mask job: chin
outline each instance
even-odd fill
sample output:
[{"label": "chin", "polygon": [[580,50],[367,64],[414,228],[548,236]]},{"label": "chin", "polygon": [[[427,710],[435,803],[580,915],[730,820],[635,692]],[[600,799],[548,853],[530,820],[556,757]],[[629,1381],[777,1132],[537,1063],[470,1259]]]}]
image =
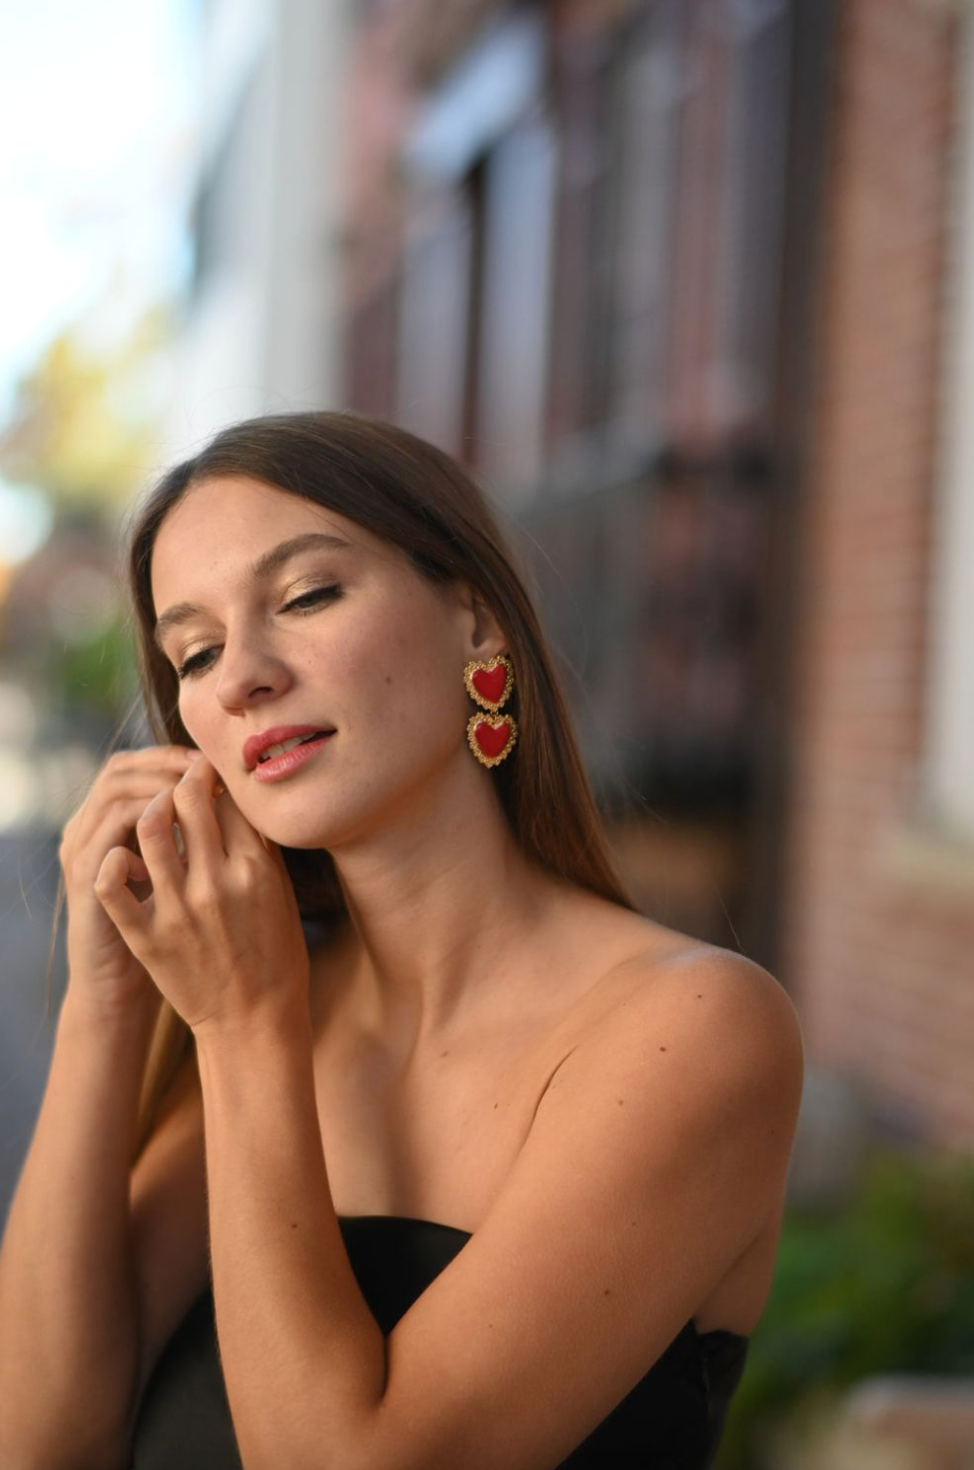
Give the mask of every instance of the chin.
[{"label": "chin", "polygon": [[299,851],[324,851],[327,847],[327,839],[324,834],[314,835],[309,835],[302,833],[296,835],[292,832],[267,832],[263,834],[281,847]]},{"label": "chin", "polygon": [[244,813],[261,836],[272,841],[282,847],[308,851],[325,848],[330,834],[322,829],[320,824],[309,820],[307,815],[290,820],[286,818],[268,821],[266,811],[258,821],[248,814]]},{"label": "chin", "polygon": [[265,810],[259,814],[244,812],[245,816],[264,837],[283,847],[299,850],[311,851],[325,849],[337,835],[334,824],[323,822],[318,814],[301,807],[294,811],[281,811],[270,814]]}]

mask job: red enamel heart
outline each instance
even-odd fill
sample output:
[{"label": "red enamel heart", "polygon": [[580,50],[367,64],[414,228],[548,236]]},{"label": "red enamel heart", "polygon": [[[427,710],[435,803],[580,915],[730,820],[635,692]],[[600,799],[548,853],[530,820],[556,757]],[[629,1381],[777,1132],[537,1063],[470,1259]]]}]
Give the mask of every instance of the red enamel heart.
[{"label": "red enamel heart", "polygon": [[499,665],[490,670],[478,669],[473,672],[471,681],[480,694],[486,699],[495,703],[501,699],[507,680],[507,668],[503,665]]},{"label": "red enamel heart", "polygon": [[510,737],[511,727],[510,723],[506,721],[495,727],[482,720],[476,725],[474,734],[480,748],[486,756],[493,758],[500,754],[506,745]]}]

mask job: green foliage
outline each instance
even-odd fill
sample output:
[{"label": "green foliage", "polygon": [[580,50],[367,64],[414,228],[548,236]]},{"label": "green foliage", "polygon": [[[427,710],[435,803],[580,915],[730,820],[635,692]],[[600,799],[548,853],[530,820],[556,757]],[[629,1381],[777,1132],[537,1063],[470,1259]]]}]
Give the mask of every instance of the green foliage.
[{"label": "green foliage", "polygon": [[829,1218],[790,1208],[782,1229],[773,1288],[764,1316],[752,1336],[745,1373],[732,1404],[718,1461],[722,1470],[744,1470],[761,1464],[760,1446],[770,1426],[803,1412],[811,1403],[876,1373],[915,1372],[974,1375],[974,1160],[884,1153],[876,1154],[864,1172],[859,1189],[843,1213]]},{"label": "green foliage", "polygon": [[46,674],[49,685],[54,690],[66,715],[77,713],[101,717],[109,727],[122,719],[137,690],[138,682],[130,628],[121,612],[117,610],[108,626],[91,638],[73,642],[62,640],[48,650]]}]

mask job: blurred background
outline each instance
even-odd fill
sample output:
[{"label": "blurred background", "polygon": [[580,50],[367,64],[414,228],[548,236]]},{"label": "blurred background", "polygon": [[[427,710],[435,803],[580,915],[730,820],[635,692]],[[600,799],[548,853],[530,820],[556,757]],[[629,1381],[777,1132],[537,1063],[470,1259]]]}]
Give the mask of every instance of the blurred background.
[{"label": "blurred background", "polygon": [[961,1470],[974,1462],[974,442],[974,5],[966,0],[166,0],[89,0],[83,9],[40,0],[4,11],[0,364],[0,1211],[6,1211],[43,1090],[64,974],[59,947],[46,983],[60,829],[119,729],[139,739],[131,647],[117,569],[120,519],[156,474],[226,423],[255,413],[345,407],[394,420],[454,454],[474,472],[526,554],[618,862],[645,911],[667,925],[750,955],[782,980],[802,1016],[809,1065],[778,1270],[717,1463],[732,1470]]}]

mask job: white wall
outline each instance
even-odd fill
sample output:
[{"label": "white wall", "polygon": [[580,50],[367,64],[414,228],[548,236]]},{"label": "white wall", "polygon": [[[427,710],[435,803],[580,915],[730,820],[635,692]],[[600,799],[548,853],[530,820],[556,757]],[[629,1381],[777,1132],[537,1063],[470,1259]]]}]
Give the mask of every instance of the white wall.
[{"label": "white wall", "polygon": [[163,457],[166,463],[193,451],[218,427],[254,414],[312,407],[338,407],[342,400],[341,363],[339,175],[345,77],[351,25],[352,0],[214,0],[204,18],[202,84],[204,100],[201,181],[207,200],[207,238],[212,260],[191,303],[177,357],[174,396]]}]

